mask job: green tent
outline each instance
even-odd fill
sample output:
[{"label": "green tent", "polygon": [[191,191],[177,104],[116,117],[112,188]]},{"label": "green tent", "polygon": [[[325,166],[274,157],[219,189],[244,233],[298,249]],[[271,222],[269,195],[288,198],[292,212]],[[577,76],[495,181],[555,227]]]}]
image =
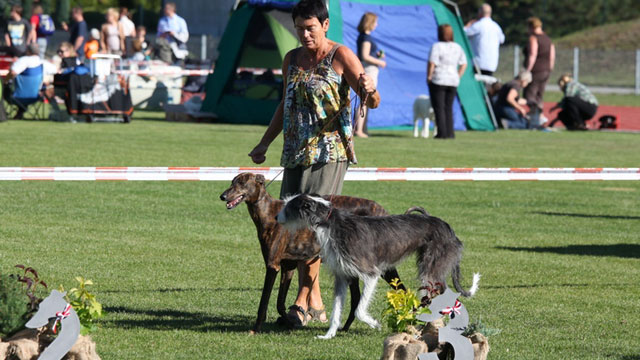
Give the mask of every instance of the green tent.
[{"label": "green tent", "polygon": [[[380,48],[384,49],[388,66],[380,72],[378,87],[383,99],[381,106],[369,115],[369,127],[386,127],[412,124],[412,104],[417,95],[428,92],[426,84],[426,62],[431,45],[437,40],[437,26],[446,23],[451,24],[454,30],[454,38],[465,50],[469,65],[458,88],[458,97],[454,105],[454,123],[456,130],[493,130],[494,126],[485,99],[484,87],[473,77],[471,47],[464,33],[462,21],[440,0],[328,0],[330,24],[328,38],[356,49],[357,25],[363,13],[369,11],[377,13],[379,26],[372,35]],[[203,111],[214,112],[224,122],[268,124],[281,96],[281,78],[276,77],[277,82],[268,84],[257,81],[255,75],[239,72],[238,68],[246,67],[280,69],[282,59],[288,50],[298,46],[290,15],[287,11],[296,1],[251,0],[233,12],[219,47],[219,56],[214,73],[209,78],[206,86],[207,96],[203,105]],[[267,90],[269,86],[276,87],[280,83],[278,90]]]},{"label": "green tent", "polygon": [[[280,101],[282,93],[282,76],[272,74],[281,68],[284,57],[288,51],[300,45],[295,35],[290,13],[279,8],[256,6],[244,2],[232,14],[218,47],[219,57],[216,63],[214,73],[209,76],[205,85],[206,97],[202,107],[202,111],[215,113],[221,121],[235,123],[268,124]],[[258,74],[266,70],[271,70],[269,73]]]}]

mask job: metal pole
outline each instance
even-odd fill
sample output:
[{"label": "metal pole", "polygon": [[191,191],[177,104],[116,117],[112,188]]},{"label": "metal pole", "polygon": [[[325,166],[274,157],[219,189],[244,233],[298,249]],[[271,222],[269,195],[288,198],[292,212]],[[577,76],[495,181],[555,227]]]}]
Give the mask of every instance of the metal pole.
[{"label": "metal pole", "polygon": [[636,64],[635,89],[635,93],[636,95],[640,95],[640,49],[636,49]]},{"label": "metal pole", "polygon": [[517,45],[515,45],[514,48],[514,57],[513,70],[513,74],[514,78],[518,75],[520,66],[519,65],[520,61],[519,59],[520,51],[520,47]]},{"label": "metal pole", "polygon": [[202,34],[201,37],[201,60],[205,60],[207,57],[207,36],[206,34]]},{"label": "metal pole", "polygon": [[578,47],[574,47],[573,58],[573,77],[575,81],[579,81],[579,52],[580,52]]}]

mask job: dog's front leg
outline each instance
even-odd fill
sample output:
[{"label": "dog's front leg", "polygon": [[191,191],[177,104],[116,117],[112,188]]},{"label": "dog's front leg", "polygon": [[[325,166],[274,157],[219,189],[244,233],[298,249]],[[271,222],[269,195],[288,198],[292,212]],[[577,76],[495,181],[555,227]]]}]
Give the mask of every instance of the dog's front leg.
[{"label": "dog's front leg", "polygon": [[378,278],[377,276],[368,276],[363,279],[364,283],[363,292],[360,302],[356,311],[356,317],[367,324],[371,327],[380,330],[381,326],[378,321],[377,321],[370,316],[367,311],[370,302],[374,293]]},{"label": "dog's front leg", "polygon": [[275,268],[267,267],[264,281],[262,294],[259,306],[258,312],[258,316],[255,324],[251,332],[253,334],[259,332],[263,323],[265,322],[269,300],[278,271]]},{"label": "dog's front leg", "polygon": [[330,339],[335,337],[341,321],[341,313],[342,309],[346,296],[346,292],[348,281],[346,278],[336,275],[335,279],[334,292],[334,301],[332,310],[330,327],[326,334],[316,338],[323,339]]}]

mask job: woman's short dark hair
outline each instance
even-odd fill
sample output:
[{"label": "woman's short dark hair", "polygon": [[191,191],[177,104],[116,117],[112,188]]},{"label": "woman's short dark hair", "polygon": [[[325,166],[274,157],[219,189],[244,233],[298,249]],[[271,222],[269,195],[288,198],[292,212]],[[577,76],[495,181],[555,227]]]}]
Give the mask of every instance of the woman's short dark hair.
[{"label": "woman's short dark hair", "polygon": [[438,27],[438,40],[441,41],[445,42],[449,42],[453,41],[453,28],[448,24],[443,24]]},{"label": "woman's short dark hair", "polygon": [[14,11],[21,16],[22,16],[23,12],[23,7],[20,5],[14,5],[11,7],[11,11]]},{"label": "woman's short dark hair", "polygon": [[323,1],[321,0],[300,0],[294,7],[292,11],[292,18],[295,23],[295,19],[299,17],[303,19],[310,19],[314,17],[318,19],[321,24],[329,17],[327,9]]}]

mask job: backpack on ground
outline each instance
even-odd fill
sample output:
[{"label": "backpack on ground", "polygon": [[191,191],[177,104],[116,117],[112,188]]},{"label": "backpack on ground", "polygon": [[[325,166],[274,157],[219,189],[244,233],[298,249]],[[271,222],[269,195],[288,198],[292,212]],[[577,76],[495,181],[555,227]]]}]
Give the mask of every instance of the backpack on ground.
[{"label": "backpack on ground", "polygon": [[39,15],[39,22],[37,30],[38,35],[48,36],[52,35],[55,31],[55,26],[51,16],[50,16],[46,14],[43,14]]}]

